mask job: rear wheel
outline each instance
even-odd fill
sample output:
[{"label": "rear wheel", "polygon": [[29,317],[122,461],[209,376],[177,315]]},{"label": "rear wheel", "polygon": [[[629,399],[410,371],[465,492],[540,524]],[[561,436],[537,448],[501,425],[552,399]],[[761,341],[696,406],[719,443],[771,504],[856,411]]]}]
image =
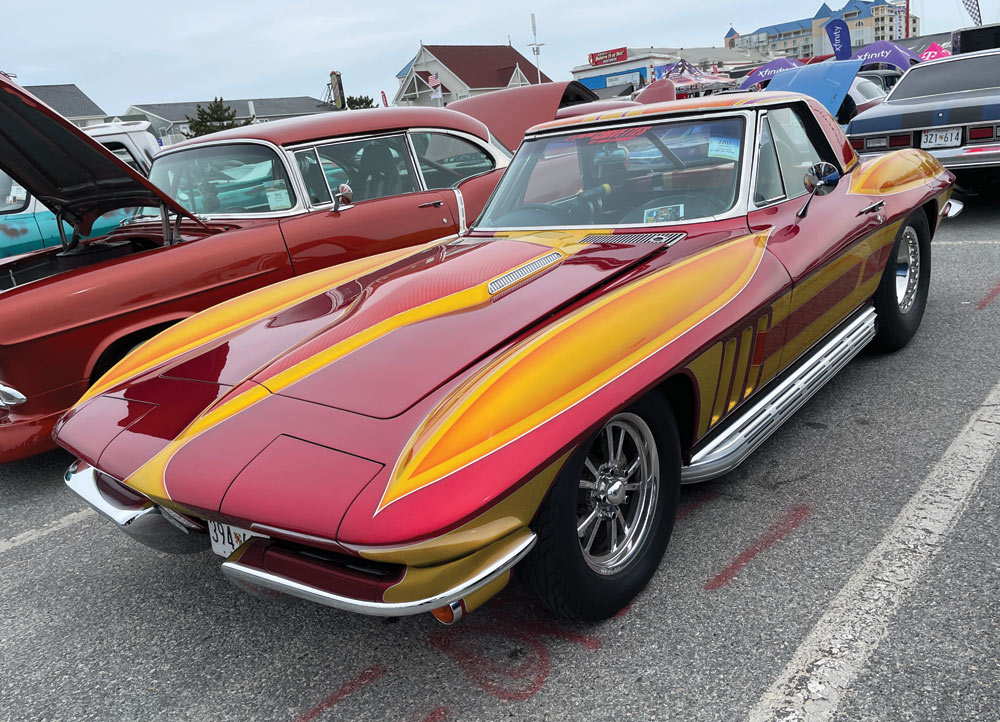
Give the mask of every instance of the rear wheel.
[{"label": "rear wheel", "polygon": [[595,436],[588,440],[570,457],[541,508],[534,524],[539,541],[520,567],[528,587],[543,605],[561,616],[588,621],[603,620],[623,608],[644,587],[655,572],[667,546],[675,517],[680,478],[680,450],[676,425],[664,400],[650,396],[608,419]]},{"label": "rear wheel", "polygon": [[878,315],[878,330],[875,340],[876,345],[886,351],[894,351],[906,345],[915,334],[921,322],[928,296],[931,267],[930,233],[927,219],[923,211],[919,209],[904,221],[894,244],[874,298],[875,309]]}]

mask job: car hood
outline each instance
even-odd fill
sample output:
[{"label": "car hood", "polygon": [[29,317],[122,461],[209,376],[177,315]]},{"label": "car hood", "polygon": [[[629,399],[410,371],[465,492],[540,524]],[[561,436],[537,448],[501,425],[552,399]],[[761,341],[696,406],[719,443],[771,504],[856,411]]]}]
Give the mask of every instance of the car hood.
[{"label": "car hood", "polygon": [[808,65],[787,70],[775,75],[768,85],[767,91],[787,91],[800,93],[817,99],[832,115],[836,116],[845,97],[849,91],[852,83],[862,65],[862,60],[846,60]]},{"label": "car hood", "polygon": [[55,111],[4,76],[0,75],[0,167],[51,210],[61,215],[83,235],[89,234],[93,223],[102,214],[120,208],[165,205],[175,213],[194,218],[177,203]]},{"label": "car hood", "polygon": [[908,130],[981,122],[994,122],[1000,120],[1000,104],[994,91],[960,92],[897,100],[890,94],[886,101],[861,113],[850,122],[847,129],[848,134],[864,134],[883,131]]}]

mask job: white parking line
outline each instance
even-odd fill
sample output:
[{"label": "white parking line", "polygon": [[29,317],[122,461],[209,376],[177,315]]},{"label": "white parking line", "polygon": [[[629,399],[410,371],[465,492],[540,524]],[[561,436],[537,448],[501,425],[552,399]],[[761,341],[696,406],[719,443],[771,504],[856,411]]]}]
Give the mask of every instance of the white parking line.
[{"label": "white parking line", "polygon": [[1000,446],[1000,384],[995,386],[895,520],[891,528],[827,608],[780,675],[750,712],[749,722],[797,721],[826,722],[832,719],[843,696],[887,632],[889,623],[909,590],[913,589],[961,516]]},{"label": "white parking line", "polygon": [[0,540],[0,553],[6,552],[28,543],[42,538],[54,532],[59,531],[90,517],[96,513],[92,509],[86,508],[67,515],[45,526],[27,531],[6,540]]},{"label": "white parking line", "polygon": [[1000,245],[1000,240],[959,240],[955,241],[935,240],[933,242],[933,246],[948,245]]}]

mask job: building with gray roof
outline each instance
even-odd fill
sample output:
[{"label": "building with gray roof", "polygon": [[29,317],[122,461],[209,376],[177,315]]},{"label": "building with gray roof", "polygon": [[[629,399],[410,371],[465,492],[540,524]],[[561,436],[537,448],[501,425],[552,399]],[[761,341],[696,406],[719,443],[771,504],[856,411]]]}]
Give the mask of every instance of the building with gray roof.
[{"label": "building with gray roof", "polygon": [[105,119],[105,112],[78,87],[74,84],[57,84],[53,85],[31,85],[23,86],[27,91],[41,100],[76,125],[82,127],[103,123]]}]

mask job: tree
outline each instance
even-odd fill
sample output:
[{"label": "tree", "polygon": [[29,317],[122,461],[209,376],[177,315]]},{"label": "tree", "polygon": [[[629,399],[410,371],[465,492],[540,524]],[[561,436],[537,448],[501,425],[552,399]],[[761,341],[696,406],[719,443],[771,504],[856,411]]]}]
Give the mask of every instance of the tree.
[{"label": "tree", "polygon": [[188,122],[189,132],[184,133],[186,137],[191,138],[197,137],[218,131],[248,125],[254,120],[253,116],[246,122],[236,122],[237,111],[224,103],[223,98],[217,97],[204,108],[199,103],[196,107],[196,118],[185,116]]},{"label": "tree", "polygon": [[347,96],[346,101],[346,105],[348,109],[364,109],[377,107],[371,97],[361,95],[363,96]]}]

